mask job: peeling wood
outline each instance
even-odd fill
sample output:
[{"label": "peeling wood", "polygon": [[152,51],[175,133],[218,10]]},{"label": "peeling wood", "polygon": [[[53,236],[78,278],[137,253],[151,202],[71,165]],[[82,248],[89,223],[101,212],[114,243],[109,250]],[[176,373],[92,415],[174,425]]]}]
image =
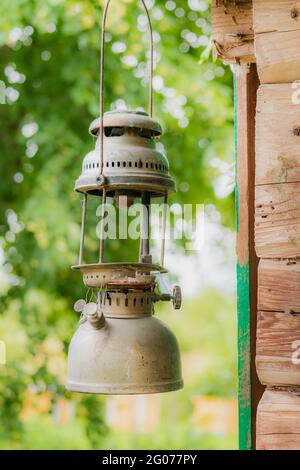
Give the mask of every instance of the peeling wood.
[{"label": "peeling wood", "polygon": [[254,248],[254,164],[255,157],[254,150],[255,114],[256,94],[258,82],[255,64],[248,67],[244,65],[238,67],[235,80],[236,94],[236,103],[235,107],[236,115],[236,145],[237,175],[236,196],[237,228],[237,280],[238,292],[237,297],[238,325],[239,363],[239,421],[240,449],[250,449],[255,443],[256,409],[263,390],[259,383],[254,365],[255,355],[256,321],[257,286],[257,260]]},{"label": "peeling wood", "polygon": [[[237,237],[237,254],[238,262],[241,266],[245,266],[249,262],[250,236],[251,227],[253,212],[254,186],[254,161],[255,157],[253,144],[255,132],[254,121],[256,102],[256,88],[258,84],[254,74],[253,69],[249,74],[249,68],[244,65],[238,68],[236,76],[237,97],[236,116],[237,148],[237,186],[238,190],[237,195],[238,212]],[[239,214],[243,215],[240,218]]]},{"label": "peeling wood", "polygon": [[252,21],[252,1],[247,0],[243,1],[222,1],[214,0],[212,6],[212,42],[215,56],[226,62],[236,63],[247,62],[255,62],[254,47],[254,37]]}]

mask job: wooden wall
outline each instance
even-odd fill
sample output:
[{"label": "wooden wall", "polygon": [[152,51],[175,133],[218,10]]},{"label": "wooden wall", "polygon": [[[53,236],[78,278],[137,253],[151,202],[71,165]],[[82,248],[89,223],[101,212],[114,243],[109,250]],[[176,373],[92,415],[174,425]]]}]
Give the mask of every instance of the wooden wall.
[{"label": "wooden wall", "polygon": [[[256,61],[260,85],[257,91],[255,132],[247,137],[255,148],[255,167],[253,171],[253,185],[255,237],[254,246],[259,262],[257,276],[257,304],[255,312],[257,327],[256,341],[252,338],[250,345],[255,357],[257,374],[265,389],[257,410],[256,428],[252,428],[252,443],[256,442],[256,449],[300,449],[300,255],[300,2],[287,0],[217,1],[213,1],[213,42],[217,56],[225,61],[240,64]],[[251,400],[255,407],[255,392],[260,388],[254,383],[251,390]],[[240,38],[241,42],[230,43],[230,38]],[[243,182],[239,181],[239,191]]]},{"label": "wooden wall", "polygon": [[294,80],[300,80],[300,2],[287,0],[253,0],[253,15],[254,43],[258,72],[261,84],[257,95],[256,128],[255,224],[256,250],[259,259],[257,351],[256,362],[258,376],[267,389],[258,407],[257,424],[257,449],[300,449],[300,281],[300,104],[297,100],[297,84]]}]

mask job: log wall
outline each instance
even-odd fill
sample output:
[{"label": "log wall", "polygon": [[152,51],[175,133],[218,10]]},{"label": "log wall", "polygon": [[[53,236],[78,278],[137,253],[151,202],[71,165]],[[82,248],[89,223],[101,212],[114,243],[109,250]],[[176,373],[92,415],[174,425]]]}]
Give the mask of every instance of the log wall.
[{"label": "log wall", "polygon": [[255,195],[255,240],[256,252],[259,259],[257,341],[256,364],[259,380],[266,386],[266,390],[258,408],[256,445],[258,449],[300,449],[300,286],[300,101],[298,97],[298,84],[294,82],[300,79],[300,2],[287,0],[253,0],[253,17],[254,43],[257,67],[261,85],[257,96],[255,152],[256,156]]},{"label": "log wall", "polygon": [[[256,62],[260,84],[256,99],[256,117],[255,132],[239,137],[255,147],[255,168],[252,175],[253,187],[248,194],[253,194],[255,234],[254,247],[259,260],[257,278],[257,307],[254,311],[257,325],[256,342],[251,338],[249,358],[255,353],[256,370],[261,383],[266,388],[257,410],[256,427],[252,427],[252,444],[256,443],[256,448],[267,450],[300,449],[300,210],[300,1],[280,0],[227,1],[213,1],[213,43],[217,57],[227,62],[243,63],[243,71],[247,63]],[[255,381],[251,391],[252,408],[256,411],[255,389],[260,390]],[[238,127],[243,125],[240,121],[247,118],[239,114],[237,118]],[[245,182],[238,180],[238,193],[242,190]],[[245,217],[252,216],[245,205]],[[253,168],[250,159],[247,166]],[[253,334],[250,325],[249,334]]]}]

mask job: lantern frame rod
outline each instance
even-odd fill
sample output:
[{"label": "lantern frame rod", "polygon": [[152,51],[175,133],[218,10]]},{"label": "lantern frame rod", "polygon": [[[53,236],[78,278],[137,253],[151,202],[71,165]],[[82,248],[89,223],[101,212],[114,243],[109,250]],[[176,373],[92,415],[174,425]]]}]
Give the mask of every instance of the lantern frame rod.
[{"label": "lantern frame rod", "polygon": [[[107,0],[104,10],[102,20],[101,40],[100,53],[100,126],[99,130],[100,142],[100,166],[99,164],[100,175],[104,174],[103,173],[103,154],[104,128],[103,124],[104,110],[104,80],[105,58],[105,42],[106,24],[108,12],[111,0]],[[149,28],[150,46],[149,74],[149,114],[152,118],[153,112],[153,79],[154,57],[154,49],[153,30],[150,16],[149,11],[144,0],[140,0],[142,4],[146,14]]]},{"label": "lantern frame rod", "polygon": [[165,193],[164,198],[163,212],[162,229],[161,249],[161,254],[160,263],[161,267],[164,267],[165,252],[166,238],[166,227],[167,217],[168,197],[168,193]]},{"label": "lantern frame rod", "polygon": [[82,201],[82,213],[81,228],[80,239],[79,258],[79,263],[77,264],[82,265],[83,263],[83,253],[84,249],[85,231],[86,220],[87,208],[87,193],[84,193],[84,197]]},{"label": "lantern frame rod", "polygon": [[104,253],[104,218],[106,206],[106,189],[105,187],[103,188],[102,197],[101,217],[100,225],[99,244],[99,263],[103,263]]},{"label": "lantern frame rod", "polygon": [[149,192],[144,191],[141,196],[142,208],[142,222],[141,239],[140,258],[141,262],[150,262],[150,208],[151,198]]}]

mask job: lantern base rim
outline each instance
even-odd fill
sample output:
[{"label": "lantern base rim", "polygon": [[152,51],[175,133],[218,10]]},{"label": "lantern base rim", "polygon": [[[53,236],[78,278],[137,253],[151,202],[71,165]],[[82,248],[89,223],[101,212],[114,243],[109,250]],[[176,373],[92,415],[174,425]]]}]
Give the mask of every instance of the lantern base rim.
[{"label": "lantern base rim", "polygon": [[[107,196],[113,196],[116,191],[121,190],[127,191],[131,194],[139,195],[143,191],[148,191],[154,197],[161,197],[167,193],[172,193],[176,192],[176,187],[174,181],[167,175],[138,174],[138,173],[124,176],[114,175],[104,172],[103,176],[106,178],[105,188]],[[86,177],[82,176],[76,180],[74,191],[81,193],[86,193],[94,195],[101,195],[103,190],[103,184],[99,184],[97,180],[98,174],[94,176]]]},{"label": "lantern base rim", "polygon": [[[81,271],[83,275],[83,281],[86,287],[101,288],[106,287],[115,288],[130,287],[139,289],[150,288],[154,286],[154,278],[149,273],[167,273],[167,270],[158,264],[146,263],[141,263],[133,262],[134,263],[119,262],[115,263],[108,263],[86,264],[72,266],[72,269]],[[144,275],[137,279],[137,273],[144,274]]]},{"label": "lantern base rim", "polygon": [[106,270],[110,269],[112,271],[128,270],[129,271],[134,272],[138,271],[142,272],[146,272],[150,271],[153,272],[166,273],[167,271],[166,269],[158,264],[151,263],[129,262],[115,262],[113,263],[105,263],[83,264],[75,265],[71,266],[72,269],[77,270],[82,270],[82,271],[91,269]]},{"label": "lantern base rim", "polygon": [[85,384],[68,381],[66,385],[67,390],[72,392],[93,394],[114,395],[135,395],[146,394],[165,393],[179,390],[184,387],[184,383],[182,379],[173,381],[157,383],[155,384],[113,384],[109,385]]}]

